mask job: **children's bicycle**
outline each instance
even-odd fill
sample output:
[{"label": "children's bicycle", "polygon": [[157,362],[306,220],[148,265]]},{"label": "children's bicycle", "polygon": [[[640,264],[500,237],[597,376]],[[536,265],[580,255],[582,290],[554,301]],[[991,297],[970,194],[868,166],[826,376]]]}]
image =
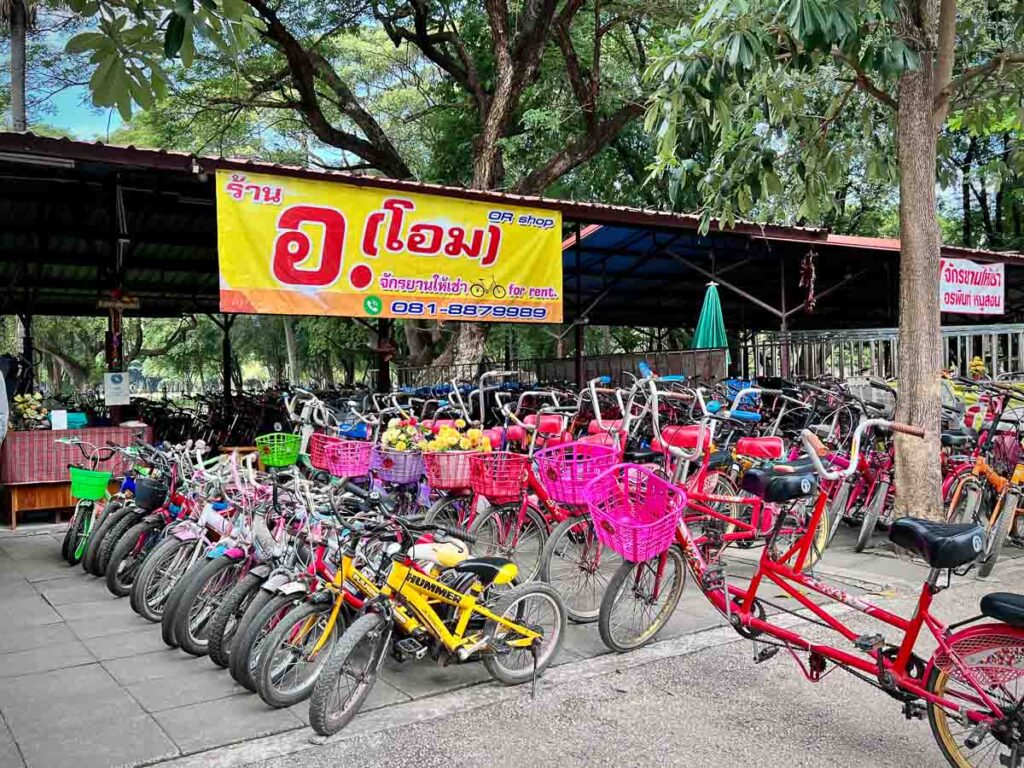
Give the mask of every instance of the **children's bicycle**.
[{"label": "children's bicycle", "polygon": [[72,496],[78,500],[61,546],[61,556],[71,565],[77,565],[82,559],[88,546],[91,533],[111,498],[108,488],[113,478],[112,471],[96,469],[100,463],[109,461],[118,451],[117,446],[98,447],[79,438],[60,438],[55,442],[77,447],[83,456],[85,466],[69,465]]}]

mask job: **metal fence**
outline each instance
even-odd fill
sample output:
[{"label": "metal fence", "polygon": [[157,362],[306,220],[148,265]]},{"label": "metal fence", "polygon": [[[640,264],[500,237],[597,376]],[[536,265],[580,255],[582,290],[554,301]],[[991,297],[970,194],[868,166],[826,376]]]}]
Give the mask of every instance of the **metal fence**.
[{"label": "metal fence", "polygon": [[[786,375],[811,377],[828,374],[842,378],[862,374],[893,378],[898,377],[898,330],[894,328],[836,331],[772,332],[752,334],[742,344],[739,365],[744,375]],[[946,326],[942,329],[943,363],[946,368],[965,375],[971,358],[978,357],[984,361],[988,375],[994,377],[1024,370],[1024,324]]]},{"label": "metal fence", "polygon": [[[645,361],[660,375],[684,375],[691,379],[716,380],[726,377],[726,349],[709,350],[672,350],[585,356],[582,361],[584,381],[604,375],[611,377],[614,382],[621,382],[623,373],[637,374],[640,362]],[[576,358],[524,358],[512,360],[510,366],[500,363],[486,361],[478,365],[453,365],[395,368],[394,374],[397,386],[422,386],[455,380],[475,381],[483,371],[496,369],[520,371],[525,379],[545,382],[574,382],[576,378]]]}]

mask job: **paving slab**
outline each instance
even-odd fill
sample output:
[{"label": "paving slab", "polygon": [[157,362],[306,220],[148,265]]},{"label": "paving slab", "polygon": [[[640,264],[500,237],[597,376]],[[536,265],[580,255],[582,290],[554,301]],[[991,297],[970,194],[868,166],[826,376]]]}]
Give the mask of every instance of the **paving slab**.
[{"label": "paving slab", "polygon": [[174,743],[149,715],[142,715],[107,719],[80,726],[69,726],[62,723],[54,723],[49,733],[25,739],[19,738],[18,742],[28,768],[108,768],[112,766],[132,765],[142,762],[152,762],[177,756],[179,751]]},{"label": "paving slab", "polygon": [[227,671],[208,663],[184,676],[175,675],[172,680],[163,678],[127,685],[126,690],[148,712],[153,713],[209,701],[213,701],[243,694],[252,694],[247,689],[235,682]]},{"label": "paving slab", "polygon": [[64,579],[38,582],[32,587],[38,590],[47,601],[58,610],[64,606],[108,599],[113,602],[115,599],[106,588],[104,582],[89,575],[82,574]]},{"label": "paving slab", "polygon": [[[76,636],[83,640],[145,628],[154,628],[154,625],[132,612],[129,604],[125,598],[123,611],[114,615],[71,621],[66,623]],[[155,630],[159,636],[159,627],[155,627]]]},{"label": "paving slab", "polygon": [[21,627],[7,626],[0,627],[0,654],[41,648],[45,646],[66,643],[77,638],[66,623],[53,623],[39,626],[25,626]]},{"label": "paving slab", "polygon": [[93,588],[91,597],[95,598],[86,602],[81,600],[55,606],[55,610],[65,621],[72,622],[76,621],[125,615],[126,611],[134,616],[126,599],[115,598],[104,588],[102,592]]},{"label": "paving slab", "polygon": [[5,722],[0,719],[0,768],[25,768],[25,763],[18,746]]},{"label": "paving slab", "polygon": [[[359,712],[367,712],[410,701],[411,698],[383,680],[378,679]],[[304,724],[309,725],[309,701],[307,700],[288,708]]]},{"label": "paving slab", "polygon": [[302,721],[287,709],[276,710],[267,707],[257,696],[235,696],[225,699],[182,707],[154,714],[153,717],[184,753],[188,753],[302,727]]},{"label": "paving slab", "polygon": [[72,639],[66,642],[46,645],[36,648],[0,654],[0,677],[10,677],[77,666],[93,663],[97,660],[80,640]]},{"label": "paving slab", "polygon": [[413,699],[444,692],[490,680],[491,676],[479,661],[475,661],[463,664],[451,664],[443,668],[428,658],[418,661],[410,661],[400,664],[389,658],[381,672],[381,679]]},{"label": "paving slab", "polygon": [[62,622],[59,614],[39,595],[0,599],[0,626],[17,628],[29,626],[37,626]]},{"label": "paving slab", "polygon": [[[84,638],[82,641],[98,660],[105,661],[135,656],[152,652],[169,650],[161,637],[159,624],[144,622],[144,626],[138,626],[127,631]],[[70,629],[65,629],[70,636],[75,636]],[[67,627],[62,624],[52,626]],[[0,642],[4,634],[0,633]]]},{"label": "paving slab", "polygon": [[[213,670],[213,664],[207,659],[192,656],[178,649],[171,649],[165,645],[163,650],[105,661],[103,665],[120,685],[130,685],[168,678],[180,679],[202,672]],[[153,629],[159,637],[159,628],[154,626]]]}]

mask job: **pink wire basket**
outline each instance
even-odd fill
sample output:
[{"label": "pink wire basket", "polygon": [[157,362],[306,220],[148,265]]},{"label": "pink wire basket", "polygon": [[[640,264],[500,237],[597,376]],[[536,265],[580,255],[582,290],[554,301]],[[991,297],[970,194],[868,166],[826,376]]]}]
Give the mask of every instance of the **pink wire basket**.
[{"label": "pink wire basket", "polygon": [[325,456],[328,472],[337,477],[366,477],[369,473],[373,448],[373,444],[366,441],[340,440],[329,443],[325,448]]},{"label": "pink wire basket", "polygon": [[618,450],[614,447],[596,444],[574,442],[562,444],[536,451],[534,457],[540,482],[554,501],[569,505],[582,505],[586,503],[585,490],[587,483],[616,464],[618,460]]},{"label": "pink wire basket", "polygon": [[377,478],[384,482],[399,484],[408,484],[418,482],[423,473],[423,456],[420,452],[400,451],[375,445],[373,452],[372,470]]},{"label": "pink wire basket", "polygon": [[674,540],[676,527],[686,507],[687,499],[685,491],[658,476],[645,467],[633,464],[619,464],[599,475],[586,486],[584,496],[600,542],[631,562],[642,562],[662,554],[671,546]]},{"label": "pink wire basket", "polygon": [[454,490],[469,489],[471,485],[471,471],[470,458],[478,453],[473,451],[448,451],[444,452],[429,452],[423,454],[423,461],[426,477],[431,488],[437,490]]},{"label": "pink wire basket", "polygon": [[475,453],[470,459],[471,473],[471,486],[473,491],[492,500],[518,498],[524,488],[530,461],[529,456],[508,452]]},{"label": "pink wire basket", "polygon": [[330,469],[328,462],[327,449],[329,445],[341,442],[340,438],[319,433],[315,433],[310,436],[307,447],[311,465],[315,468],[321,470],[329,471]]}]

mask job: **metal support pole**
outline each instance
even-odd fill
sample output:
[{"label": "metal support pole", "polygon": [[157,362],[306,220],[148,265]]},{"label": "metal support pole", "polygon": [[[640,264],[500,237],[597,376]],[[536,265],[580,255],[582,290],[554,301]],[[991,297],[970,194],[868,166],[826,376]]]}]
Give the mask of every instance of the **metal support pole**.
[{"label": "metal support pole", "polygon": [[780,325],[781,339],[780,358],[781,376],[788,379],[790,375],[789,338],[788,337],[788,319],[786,311],[785,268],[784,259],[781,253],[779,258],[780,270],[780,300],[781,320]]},{"label": "metal support pole", "polygon": [[577,387],[582,388],[584,384],[584,372],[583,357],[585,338],[585,327],[582,323],[578,322],[575,327],[574,369]]},{"label": "metal support pole", "polygon": [[230,334],[236,315],[232,314],[223,314],[222,333],[222,365],[223,387],[226,410],[229,414],[233,412],[232,378],[233,362],[231,338]]},{"label": "metal support pole", "polygon": [[33,316],[29,314],[18,315],[20,324],[22,351],[23,357],[27,360],[29,365],[28,376],[28,390],[34,389],[35,381],[34,359],[35,353],[32,332],[32,324]]},{"label": "metal support pole", "polygon": [[377,384],[376,388],[378,392],[385,393],[390,392],[391,388],[390,379],[390,357],[385,347],[390,338],[390,320],[385,318],[379,318],[377,322],[378,352],[378,365]]}]

